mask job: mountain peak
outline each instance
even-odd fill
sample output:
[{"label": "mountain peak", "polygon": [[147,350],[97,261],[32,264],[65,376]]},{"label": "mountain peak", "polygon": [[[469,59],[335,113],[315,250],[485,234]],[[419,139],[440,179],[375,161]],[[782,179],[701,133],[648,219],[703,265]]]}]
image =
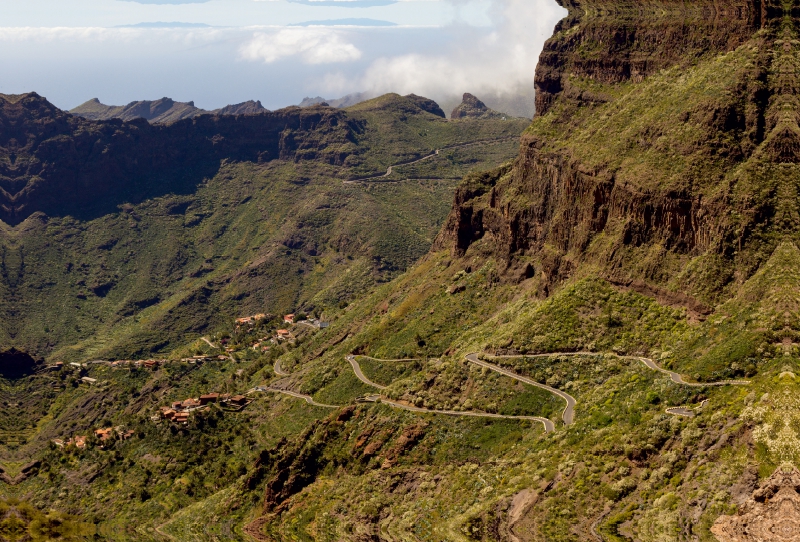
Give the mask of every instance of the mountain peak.
[{"label": "mountain peak", "polygon": [[451,119],[480,118],[498,118],[507,116],[491,109],[483,102],[471,93],[464,93],[462,99],[462,103],[455,108],[451,114]]}]

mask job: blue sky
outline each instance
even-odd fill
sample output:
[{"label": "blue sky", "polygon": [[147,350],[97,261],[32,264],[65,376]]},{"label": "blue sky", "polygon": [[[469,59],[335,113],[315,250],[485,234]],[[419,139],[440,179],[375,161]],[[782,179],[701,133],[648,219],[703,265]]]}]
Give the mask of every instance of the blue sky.
[{"label": "blue sky", "polygon": [[135,100],[167,96],[210,109],[255,98],[271,109],[297,103],[305,96],[338,97],[352,92],[421,94],[447,104],[465,91],[490,98],[532,94],[534,68],[542,45],[565,12],[551,0],[83,0],[0,0],[3,15],[0,30],[0,93],[36,91],[66,110],[94,97],[108,104],[123,104]]}]

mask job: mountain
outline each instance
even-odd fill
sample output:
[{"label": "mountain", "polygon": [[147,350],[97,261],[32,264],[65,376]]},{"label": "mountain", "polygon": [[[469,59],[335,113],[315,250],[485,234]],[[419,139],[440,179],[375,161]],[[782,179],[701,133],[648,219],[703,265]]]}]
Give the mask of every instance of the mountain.
[{"label": "mountain", "polygon": [[132,102],[125,106],[110,106],[102,104],[96,97],[69,111],[71,114],[91,120],[103,120],[118,119],[127,121],[142,118],[152,123],[169,123],[205,114],[224,115],[256,114],[268,111],[257,101],[249,101],[233,105],[229,105],[213,111],[208,111],[195,107],[194,102],[177,102],[167,97],[153,101],[138,101]]},{"label": "mountain", "polygon": [[[525,132],[518,159],[491,172],[469,175],[456,190],[452,210],[429,254],[404,274],[358,301],[331,328],[278,360],[291,377],[271,376],[269,383],[309,393],[318,404],[354,404],[353,419],[330,415],[287,447],[275,446],[257,471],[265,482],[260,532],[273,539],[320,532],[323,523],[330,539],[359,539],[355,532],[396,539],[479,540],[733,540],[794,539],[795,533],[780,526],[795,517],[798,436],[788,425],[796,422],[800,299],[796,165],[795,45],[800,19],[790,2],[623,2],[586,0],[562,2],[569,12],[546,45],[537,68],[537,116]],[[456,417],[465,411],[512,415],[542,415],[556,423],[552,434],[514,422],[459,422]],[[565,397],[519,383],[534,381],[575,399],[574,420]],[[440,412],[415,417],[397,405]],[[371,394],[380,395],[381,406],[362,406]],[[354,356],[367,385],[347,357]]]},{"label": "mountain", "polygon": [[462,119],[487,118],[504,118],[508,115],[495,111],[487,107],[486,104],[470,93],[465,93],[462,99],[462,103],[457,106],[451,113],[450,118],[455,120]]},{"label": "mountain", "polygon": [[[800,269],[798,193],[797,49],[800,17],[793,2],[752,0],[561,0],[568,12],[544,47],[536,72],[536,116],[532,122],[480,117],[487,111],[469,97],[465,109],[477,116],[449,122],[439,104],[418,96],[385,95],[342,110],[321,106],[234,117],[203,116],[166,125],[81,120],[54,109],[37,95],[7,97],[1,118],[5,237],[2,261],[4,344],[9,346],[0,387],[0,455],[4,518],[15,516],[14,532],[33,531],[54,508],[72,529],[116,540],[468,540],[741,541],[795,539],[799,479]],[[75,168],[91,187],[114,187],[96,203],[92,191],[69,193]],[[97,359],[161,355],[169,361],[113,364]],[[39,184],[54,185],[65,213]],[[82,448],[74,438],[94,434]]]},{"label": "mountain", "polygon": [[238,104],[232,104],[219,109],[214,110],[210,113],[218,115],[252,115],[267,112],[267,110],[262,105],[260,101],[249,100]]}]

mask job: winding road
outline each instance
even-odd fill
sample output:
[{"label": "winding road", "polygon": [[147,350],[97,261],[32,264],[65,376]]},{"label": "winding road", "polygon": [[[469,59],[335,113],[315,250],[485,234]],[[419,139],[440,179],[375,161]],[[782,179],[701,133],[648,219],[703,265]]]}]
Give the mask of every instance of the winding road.
[{"label": "winding road", "polygon": [[[730,380],[708,383],[689,383],[678,373],[664,369],[649,358],[592,352],[556,352],[545,354],[503,356],[493,356],[492,359],[505,359],[568,356],[598,356],[611,355],[620,359],[638,360],[650,369],[668,375],[675,384],[697,387],[733,385],[745,385],[751,382],[743,380]],[[556,429],[554,423],[546,418],[535,416],[518,416],[469,411],[439,410],[429,409],[396,402],[380,395],[368,395],[363,400],[369,402],[380,402],[395,408],[414,412],[454,416],[525,420],[538,422],[543,424],[545,432],[552,432]],[[498,365],[479,359],[479,353],[472,353],[464,356],[468,362],[493,371],[528,385],[542,389],[564,400],[566,404],[561,416],[565,425],[574,424],[576,399],[567,393],[514,372]],[[318,403],[310,396],[287,390],[262,386],[254,388],[254,391],[267,391],[281,393],[305,400],[310,405],[326,408],[340,408],[340,406]],[[366,385],[384,391],[388,386],[377,384],[365,376],[354,354],[345,356],[357,378]],[[665,410],[672,415],[683,416],[694,416],[694,410],[688,407],[671,407]],[[399,362],[418,361],[418,359],[405,359],[385,360],[363,356],[361,357],[381,362]],[[280,367],[277,359],[274,365],[275,373],[280,376],[289,376]]]},{"label": "winding road", "polygon": [[733,385],[746,385],[750,384],[750,381],[742,380],[727,380],[715,382],[699,383],[686,382],[683,377],[678,373],[664,369],[657,365],[652,359],[642,357],[618,356],[623,359],[637,359],[649,368],[658,372],[668,375],[673,382],[682,385],[693,387],[720,386]]},{"label": "winding road", "polygon": [[315,401],[311,396],[288,390],[278,388],[266,387],[257,387],[252,391],[267,392],[273,392],[288,395],[297,398],[304,399],[309,405],[326,408],[342,408],[339,406],[320,403]]},{"label": "winding road", "polygon": [[485,140],[447,146],[436,150],[422,157],[411,161],[394,164],[388,167],[386,173],[379,175],[374,175],[362,178],[347,180],[343,181],[344,184],[355,184],[367,182],[375,182],[380,179],[384,179],[392,175],[394,168],[404,166],[415,164],[429,159],[439,155],[442,150],[450,150],[475,146],[492,144],[515,140],[519,140],[520,136],[510,136],[491,140]]},{"label": "winding road", "polygon": [[[422,413],[439,414],[453,416],[524,420],[542,423],[546,433],[554,431],[555,427],[552,421],[546,418],[534,416],[519,416],[467,411],[437,410],[418,407],[396,402],[379,395],[370,395],[363,399],[370,402],[375,402],[379,401],[392,407],[418,413]],[[358,379],[370,386],[382,390],[388,388],[373,382],[364,375],[354,355],[348,355],[346,357]],[[367,357],[377,361],[416,361],[414,360],[381,360]]]},{"label": "winding road", "polygon": [[436,410],[412,406],[401,403],[376,395],[370,395],[363,399],[370,402],[380,402],[388,405],[394,408],[410,411],[410,412],[436,414],[454,416],[486,418],[524,420],[542,423],[546,433],[553,432],[555,427],[552,421],[546,418],[534,416],[523,416],[505,415],[489,413],[468,411]]},{"label": "winding road", "polygon": [[374,387],[381,390],[385,390],[389,387],[387,386],[380,385],[372,381],[365,376],[362,371],[358,363],[353,355],[347,355],[346,359],[350,364],[357,378],[361,381],[369,386]]},{"label": "winding road", "polygon": [[290,376],[290,373],[283,371],[280,365],[280,359],[276,360],[273,366],[273,369],[277,376]]},{"label": "winding road", "polygon": [[[529,385],[543,389],[565,400],[567,405],[562,413],[562,419],[566,425],[571,425],[574,421],[574,411],[577,401],[570,395],[562,391],[538,382],[532,379],[520,375],[502,367],[487,362],[479,359],[477,353],[473,353],[466,356],[466,360],[472,363],[504,375]],[[507,356],[509,358],[521,357],[523,356]],[[503,358],[507,357],[501,356]]]},{"label": "winding road", "polygon": [[[610,355],[620,359],[637,360],[641,362],[650,369],[669,376],[672,382],[681,385],[692,387],[698,387],[736,385],[748,385],[751,381],[743,380],[727,380],[715,382],[701,383],[688,382],[678,373],[662,368],[653,359],[636,356],[622,356],[615,354],[606,354],[594,352],[557,352],[553,353],[542,354],[503,356],[496,356],[495,359],[533,358],[567,356],[599,356]],[[567,394],[559,390],[536,382],[528,378],[517,375],[511,371],[478,359],[476,353],[465,356],[468,361],[495,371],[528,384],[539,387],[561,397],[567,401],[567,406],[563,413],[562,418],[567,425],[574,423],[574,408],[576,404],[576,400]],[[671,407],[664,410],[669,414],[677,416],[691,417],[696,414],[692,408],[683,407]],[[704,400],[699,407],[701,407],[708,401]]]}]

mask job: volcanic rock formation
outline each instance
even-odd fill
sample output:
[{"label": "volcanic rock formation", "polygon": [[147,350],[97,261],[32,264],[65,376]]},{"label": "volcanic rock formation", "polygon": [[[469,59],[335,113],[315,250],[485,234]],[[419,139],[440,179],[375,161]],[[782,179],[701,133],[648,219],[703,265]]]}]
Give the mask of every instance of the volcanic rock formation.
[{"label": "volcanic rock formation", "polygon": [[720,542],[789,542],[800,540],[800,471],[794,466],[789,465],[777,469],[769,479],[765,481],[759,489],[754,492],[751,500],[743,505],[736,516],[723,516],[712,526],[712,531]]},{"label": "volcanic rock formation", "polygon": [[0,95],[0,220],[14,227],[37,211],[53,216],[71,215],[85,218],[112,211],[121,203],[138,201],[169,191],[177,193],[190,189],[217,171],[222,160],[268,161],[274,159],[293,159],[302,151],[302,159],[323,157],[330,164],[341,164],[346,157],[339,149],[361,129],[357,122],[346,119],[345,113],[327,108],[290,108],[277,112],[254,115],[205,115],[165,125],[151,125],[145,119],[91,121],[63,112],[35,93],[12,97]]},{"label": "volcanic rock formation", "polygon": [[[700,2],[657,1],[634,7],[618,2],[564,0],[569,13],[546,44],[536,74],[538,121],[523,138],[521,152],[512,168],[465,183],[456,193],[453,210],[435,246],[450,249],[457,255],[471,251],[494,254],[514,269],[517,257],[534,258],[538,271],[551,286],[570,276],[582,261],[599,265],[607,279],[624,284],[640,280],[710,299],[734,278],[735,269],[754,271],[779,243],[776,235],[791,235],[799,221],[795,182],[800,143],[796,96],[796,19],[783,17],[784,9],[776,2],[739,1]],[[699,275],[722,277],[722,283],[710,288]],[[686,268],[688,261],[702,256],[705,261],[691,271]],[[716,68],[697,62],[716,58]]]},{"label": "volcanic rock formation", "polygon": [[489,108],[486,104],[470,93],[464,93],[461,103],[451,112],[451,119],[478,118],[500,118],[506,115],[495,111]]}]

